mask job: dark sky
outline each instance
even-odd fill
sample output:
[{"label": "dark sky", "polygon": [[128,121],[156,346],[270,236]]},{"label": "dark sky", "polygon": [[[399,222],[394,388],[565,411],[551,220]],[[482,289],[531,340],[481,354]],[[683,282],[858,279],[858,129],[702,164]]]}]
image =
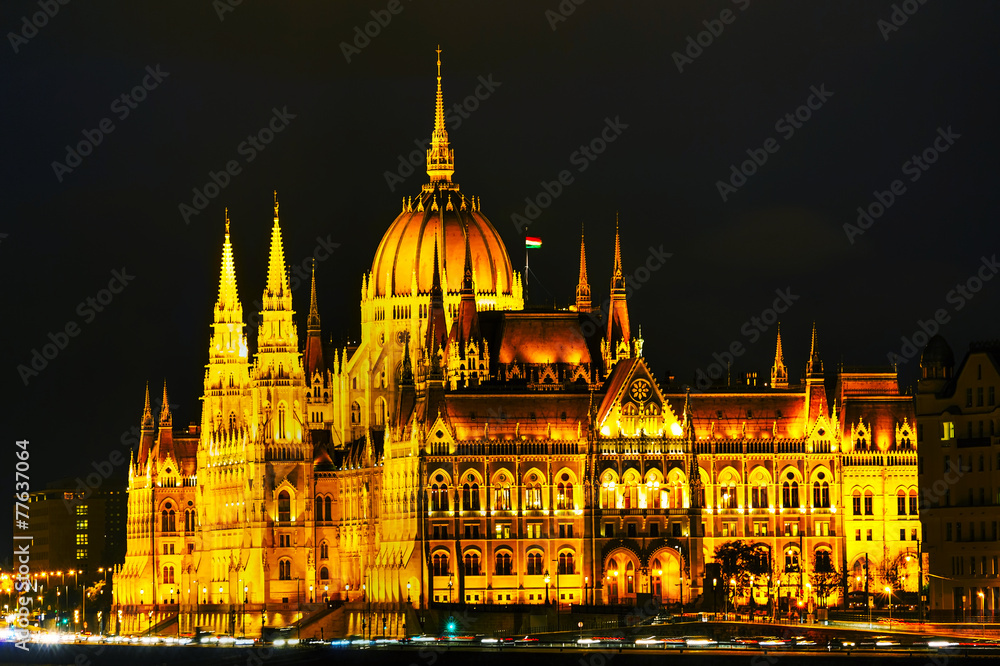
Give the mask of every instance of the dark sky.
[{"label": "dark sky", "polygon": [[[523,243],[512,220],[565,169],[573,178],[530,227],[545,242],[532,255],[533,295],[565,306],[573,297],[580,224],[586,224],[591,284],[598,299],[606,299],[612,261],[615,211],[620,213],[625,271],[643,280],[628,306],[654,371],[689,381],[734,342],[744,346],[733,373],[768,370],[773,352],[772,306],[778,289],[795,297],[782,319],[786,357],[795,378],[802,372],[814,319],[828,369],[839,363],[881,364],[940,309],[942,331],[960,356],[970,340],[996,336],[1000,280],[986,281],[970,299],[951,290],[998,268],[982,262],[998,253],[998,4],[987,2],[905,2],[894,19],[891,2],[584,2],[557,22],[558,2],[339,2],[243,3],[219,16],[224,0],[174,3],[68,3],[35,31],[23,22],[40,10],[35,1],[3,2],[4,221],[0,226],[5,318],[2,438],[12,465],[17,438],[30,440],[32,489],[54,478],[83,476],[116,449],[141,416],[143,386],[168,380],[176,424],[197,420],[212,308],[217,293],[224,205],[230,209],[241,299],[249,317],[264,285],[273,188],[279,191],[287,259],[300,265],[323,243],[339,245],[317,266],[324,331],[342,341],[359,331],[359,282],[404,195],[414,195],[426,178],[421,167],[391,190],[385,175],[432,130],[435,45],[442,44],[445,104],[478,107],[449,128],[461,191],[477,195],[520,266]],[[241,171],[187,224],[179,209],[232,159]],[[18,369],[68,326],[76,332],[38,374],[23,379]],[[274,109],[295,116],[260,152],[242,143],[274,118]],[[849,236],[844,227],[878,199],[894,202],[860,234]],[[132,277],[99,313],[85,304],[107,287],[116,270]],[[69,171],[53,166],[88,135],[101,141]],[[614,138],[592,162],[576,151],[598,138],[609,122],[618,128]],[[385,23],[363,48],[343,53],[375,11]],[[722,195],[719,184],[755,154],[754,172]],[[661,248],[673,255],[650,274],[633,272]],[[120,98],[145,80],[150,88],[132,109]],[[906,384],[915,378],[916,359],[901,366]],[[295,306],[307,311],[307,287],[297,289]],[[928,149],[928,164],[906,163]],[[753,333],[753,316],[769,322]]]}]

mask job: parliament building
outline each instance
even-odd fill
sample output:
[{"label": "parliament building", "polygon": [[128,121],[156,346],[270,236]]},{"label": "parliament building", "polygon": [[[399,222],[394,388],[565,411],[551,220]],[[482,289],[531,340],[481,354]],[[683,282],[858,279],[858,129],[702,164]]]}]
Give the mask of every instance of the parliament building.
[{"label": "parliament building", "polygon": [[779,328],[769,380],[692,392],[654,375],[643,358],[643,341],[630,317],[618,232],[599,254],[611,269],[605,311],[594,308],[585,245],[581,236],[578,285],[566,309],[525,308],[522,281],[499,234],[474,197],[453,181],[454,155],[445,126],[439,59],[433,136],[427,155],[427,181],[388,226],[360,287],[361,335],[358,344],[336,349],[323,341],[315,272],[303,340],[296,326],[282,234],[276,196],[256,346],[249,349],[227,214],[218,291],[208,343],[200,424],[175,428],[164,387],[162,409],[154,415],[147,388],[141,440],[128,469],[127,559],[114,576],[115,610],[121,632],[215,630],[258,635],[264,626],[290,626],[335,605],[374,605],[389,619],[387,632],[401,634],[407,612],[453,605],[627,605],[647,601],[710,610],[713,581],[705,572],[718,545],[735,539],[764,545],[772,556],[772,575],[747,594],[758,603],[818,603],[810,583],[814,569],[838,571],[838,586],[823,603],[837,604],[853,592],[876,589],[877,564],[901,563],[903,587],[916,591],[919,538],[914,399],[901,393],[893,368],[842,368],[825,372],[815,327],[801,378],[785,362]]}]

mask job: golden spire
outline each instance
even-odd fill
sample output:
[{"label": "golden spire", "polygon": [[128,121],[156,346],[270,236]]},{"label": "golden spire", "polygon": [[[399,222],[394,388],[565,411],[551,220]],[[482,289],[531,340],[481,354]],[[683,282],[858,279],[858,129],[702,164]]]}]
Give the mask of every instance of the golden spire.
[{"label": "golden spire", "polygon": [[216,319],[218,323],[231,323],[242,322],[242,310],[238,297],[238,292],[235,271],[234,258],[230,235],[230,220],[228,216],[228,208],[225,208],[225,237],[223,251],[220,281],[219,296],[216,309]]},{"label": "golden spire", "polygon": [[618,212],[616,210],[616,225],[615,248],[615,256],[614,263],[613,280],[616,281],[623,279],[621,256],[619,226]]},{"label": "golden spire", "polygon": [[318,331],[320,328],[320,318],[318,312],[318,305],[316,287],[315,264],[315,259],[313,259],[312,264],[311,289],[310,306],[310,310],[308,319],[307,328],[310,332],[314,330]]},{"label": "golden spire", "polygon": [[151,410],[148,381],[147,380],[145,392],[145,400],[142,421],[142,425],[145,427],[152,427],[153,421]]},{"label": "golden spire", "polygon": [[458,189],[451,181],[451,177],[454,171],[454,151],[450,149],[445,121],[441,74],[440,45],[437,49],[437,68],[434,130],[432,134],[431,146],[427,151],[427,172],[431,182],[425,186],[425,190],[432,190],[436,185],[446,189]]},{"label": "golden spire", "polygon": [[265,307],[267,307],[266,297],[288,298],[289,302],[286,307],[281,309],[290,309],[290,292],[286,270],[278,211],[279,207],[276,190],[274,196],[274,223],[272,228],[269,260],[267,285],[265,291]]},{"label": "golden spire", "polygon": [[811,341],[810,357],[807,366],[807,374],[819,374],[823,373],[823,364],[818,353],[818,339],[816,323],[813,322]]},{"label": "golden spire", "polygon": [[783,353],[783,349],[780,331],[780,322],[777,323],[777,335],[775,359],[771,371],[771,384],[772,388],[787,388],[788,384],[788,372],[784,362]]},{"label": "golden spire", "polygon": [[168,398],[166,381],[164,380],[162,400],[162,403],[160,411],[160,426],[171,424],[171,417]]}]

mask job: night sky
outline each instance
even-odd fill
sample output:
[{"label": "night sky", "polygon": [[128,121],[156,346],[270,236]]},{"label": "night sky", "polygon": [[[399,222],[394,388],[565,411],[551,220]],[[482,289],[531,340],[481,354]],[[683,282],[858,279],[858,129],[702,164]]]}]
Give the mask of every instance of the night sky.
[{"label": "night sky", "polygon": [[[616,210],[620,217],[624,268],[636,285],[628,306],[633,326],[642,325],[646,358],[663,383],[668,370],[686,384],[736,342],[733,373],[768,372],[774,350],[773,306],[780,291],[791,304],[781,316],[785,355],[794,379],[802,373],[814,319],[828,372],[838,364],[882,364],[934,316],[960,359],[970,340],[1000,336],[996,313],[1000,295],[998,267],[998,93],[1000,5],[987,2],[653,2],[394,2],[184,3],[70,3],[24,27],[41,10],[36,0],[3,2],[4,213],[0,241],[4,291],[3,470],[12,468],[17,438],[30,440],[32,490],[60,477],[84,477],[139,426],[145,382],[156,398],[166,377],[175,425],[197,422],[212,311],[217,294],[225,206],[229,206],[240,295],[249,320],[264,287],[273,190],[279,193],[286,256],[295,277],[316,251],[323,334],[343,343],[358,336],[360,281],[404,195],[416,195],[427,175],[399,162],[432,132],[436,44],[441,44],[450,137],[462,192],[476,195],[509,248],[513,264],[523,268],[523,215],[544,244],[531,254],[531,300],[565,307],[574,299],[580,224],[586,227],[590,281],[597,301],[608,298]],[[52,339],[65,345],[35,375],[26,370]],[[300,326],[309,307],[305,281],[294,293]],[[901,377],[906,387],[915,381],[917,359],[902,357]],[[212,171],[225,186],[201,200]],[[661,253],[671,253],[652,272],[637,268]],[[281,131],[253,140],[270,123]],[[10,511],[3,511],[0,533],[8,532]],[[0,488],[11,493],[14,479],[4,475]],[[858,225],[860,206],[872,216]]]}]

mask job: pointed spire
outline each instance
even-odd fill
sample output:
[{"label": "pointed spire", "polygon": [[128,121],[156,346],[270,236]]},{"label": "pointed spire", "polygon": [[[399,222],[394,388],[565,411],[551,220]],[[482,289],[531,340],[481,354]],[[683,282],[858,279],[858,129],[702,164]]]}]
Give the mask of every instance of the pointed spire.
[{"label": "pointed spire", "polygon": [[151,408],[149,390],[149,385],[147,380],[145,391],[145,400],[142,421],[143,428],[151,428],[153,425],[153,418]]},{"label": "pointed spire", "polygon": [[159,422],[161,426],[166,426],[172,424],[172,419],[169,408],[169,404],[166,381],[164,380],[161,408],[160,411]]},{"label": "pointed spire", "polygon": [[612,288],[615,288],[616,281],[623,280],[623,275],[621,258],[620,239],[618,213],[616,210],[616,224],[615,247],[615,253]]},{"label": "pointed spire", "polygon": [[583,225],[581,223],[581,233],[580,254],[579,273],[578,284],[576,288],[576,307],[578,312],[585,313],[590,313],[592,309],[591,302],[591,290],[589,286],[586,263],[585,244]]},{"label": "pointed spire", "polygon": [[815,322],[813,322],[811,340],[810,355],[807,367],[807,375],[823,374],[823,364],[819,356],[818,349],[818,342],[817,327]]},{"label": "pointed spire", "polygon": [[311,286],[310,307],[307,328],[310,332],[314,330],[319,331],[320,327],[320,317],[318,313],[318,309],[316,285],[315,259],[313,259],[311,270]]},{"label": "pointed spire", "polygon": [[217,304],[217,320],[222,317],[221,323],[233,323],[242,321],[242,309],[239,302],[233,251],[230,235],[230,220],[228,214],[228,208],[225,208],[225,235],[222,260],[219,293]]},{"label": "pointed spire", "polygon": [[453,353],[462,358],[466,357],[467,345],[471,340],[477,340],[481,339],[474,288],[472,255],[470,245],[470,231],[468,225],[464,225],[465,245],[464,273],[460,293],[460,300],[453,325],[449,337],[448,347],[449,353]]},{"label": "pointed spire", "polygon": [[448,333],[442,288],[437,235],[435,233],[434,244],[434,261],[432,285],[428,316],[428,324],[425,345],[429,352],[435,353],[436,348],[443,346],[443,341],[447,339]]},{"label": "pointed spire", "polygon": [[458,189],[451,183],[451,177],[454,171],[454,152],[450,147],[445,122],[445,118],[442,87],[440,45],[437,49],[437,67],[434,129],[432,133],[431,145],[427,152],[427,172],[431,182],[424,189],[433,189],[436,185],[445,189]]},{"label": "pointed spire", "polygon": [[307,322],[307,339],[303,358],[307,382],[312,382],[316,372],[324,373],[326,368],[324,362],[321,335],[321,327],[317,300],[315,266],[315,259],[312,264],[310,310]]},{"label": "pointed spire", "polygon": [[784,361],[781,335],[780,330],[780,321],[777,324],[777,334],[775,358],[771,371],[771,384],[772,388],[788,388],[788,371]]},{"label": "pointed spire", "polygon": [[[290,309],[290,292],[284,257],[279,215],[279,205],[276,190],[274,190],[274,214],[269,259],[267,285],[265,291],[265,297],[280,298],[288,297],[289,304],[286,309]],[[267,302],[265,298],[265,306]]]},{"label": "pointed spire", "polygon": [[622,358],[628,358],[631,354],[632,343],[627,305],[626,287],[622,267],[618,216],[616,212],[616,227],[614,268],[611,284],[609,307],[607,322],[605,361],[605,370],[609,372],[615,363]]},{"label": "pointed spire", "polygon": [[410,355],[410,340],[408,334],[405,339],[404,356],[402,363],[402,365],[400,381],[402,385],[412,385],[413,383],[412,363]]},{"label": "pointed spire", "polygon": [[470,245],[470,233],[467,223],[464,227],[465,245],[464,270],[463,276],[462,291],[467,290],[474,293],[472,255]]}]

